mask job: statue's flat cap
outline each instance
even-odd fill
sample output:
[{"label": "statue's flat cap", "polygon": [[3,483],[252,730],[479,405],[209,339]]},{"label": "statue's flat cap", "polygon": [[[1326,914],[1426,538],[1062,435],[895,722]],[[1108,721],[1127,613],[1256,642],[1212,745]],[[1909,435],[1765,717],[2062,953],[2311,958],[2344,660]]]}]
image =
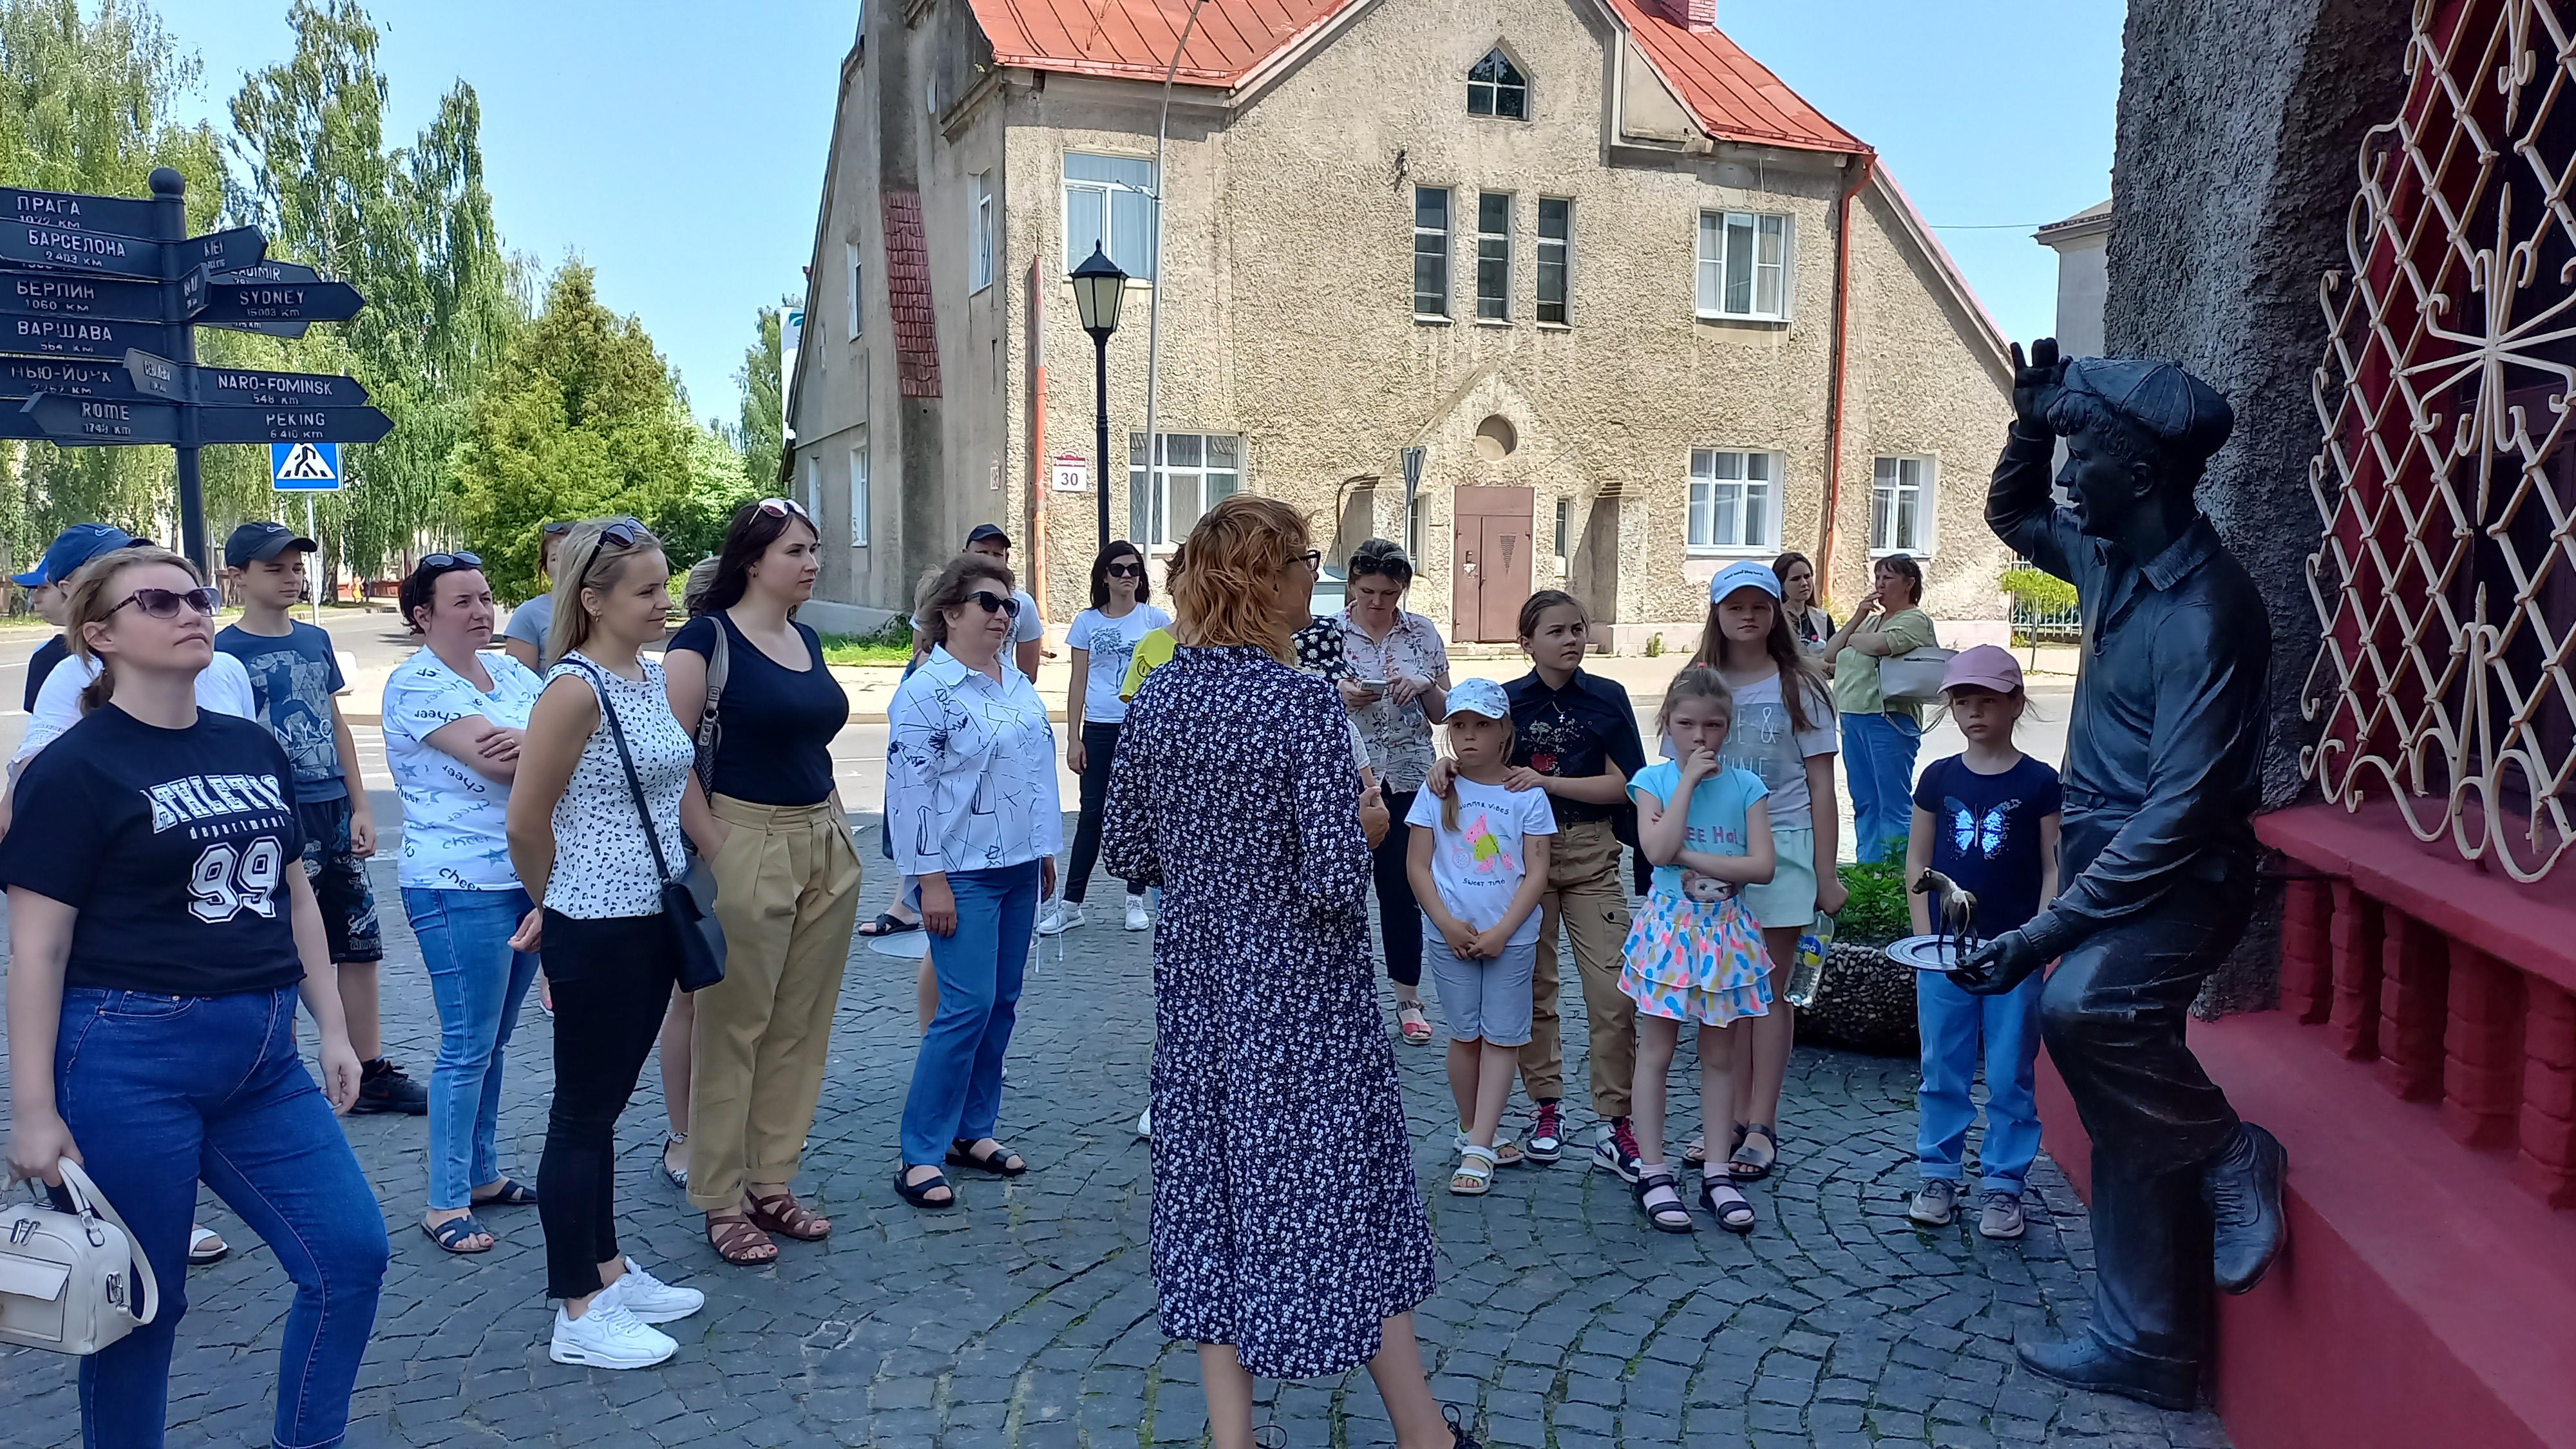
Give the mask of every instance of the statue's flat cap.
[{"label": "statue's flat cap", "polygon": [[2067,364],[2063,385],[2067,390],[2097,395],[2115,411],[2158,438],[2171,453],[2205,461],[2227,441],[2234,422],[2231,406],[2214,388],[2168,360],[2084,357]]}]

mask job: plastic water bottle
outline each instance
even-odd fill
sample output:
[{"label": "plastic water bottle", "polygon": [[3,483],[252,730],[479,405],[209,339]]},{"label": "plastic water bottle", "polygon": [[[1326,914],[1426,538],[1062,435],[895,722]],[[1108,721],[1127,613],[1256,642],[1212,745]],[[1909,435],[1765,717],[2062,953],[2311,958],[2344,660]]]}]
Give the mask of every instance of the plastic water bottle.
[{"label": "plastic water bottle", "polygon": [[1805,1008],[1813,1005],[1819,993],[1824,961],[1836,931],[1836,921],[1832,915],[1820,912],[1798,942],[1784,999],[1793,1007]]}]

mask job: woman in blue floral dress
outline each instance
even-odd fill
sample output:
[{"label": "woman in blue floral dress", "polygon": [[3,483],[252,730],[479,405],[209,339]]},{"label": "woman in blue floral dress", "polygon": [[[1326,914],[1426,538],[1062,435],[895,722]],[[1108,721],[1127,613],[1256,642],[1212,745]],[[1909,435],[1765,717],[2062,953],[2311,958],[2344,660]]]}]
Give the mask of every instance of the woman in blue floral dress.
[{"label": "woman in blue floral dress", "polygon": [[1432,1236],[1415,1180],[1400,1086],[1377,1000],[1364,900],[1372,875],[1349,729],[1332,685],[1291,667],[1290,624],[1305,620],[1317,562],[1301,517],[1277,500],[1238,494],[1203,515],[1184,546],[1185,567],[1171,584],[1179,650],[1138,689],[1122,732],[1105,812],[1105,860],[1113,875],[1164,891],[1156,935],[1152,1253],[1163,1332],[1196,1341],[1217,1449],[1252,1445],[1252,1376],[1306,1379],[1370,1366],[1403,1449],[1451,1449],[1474,1442],[1444,1422],[1425,1380],[1410,1313],[1434,1288]]}]

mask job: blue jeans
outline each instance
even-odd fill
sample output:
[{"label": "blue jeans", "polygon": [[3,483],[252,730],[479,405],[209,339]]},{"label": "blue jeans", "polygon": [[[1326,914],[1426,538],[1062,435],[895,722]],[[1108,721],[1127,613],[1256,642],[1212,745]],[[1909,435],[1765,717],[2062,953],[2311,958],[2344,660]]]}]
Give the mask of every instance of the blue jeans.
[{"label": "blue jeans", "polygon": [[473,1189],[501,1177],[497,1148],[497,1117],[503,1083],[503,1054],[539,966],[538,954],[512,951],[507,942],[532,903],[523,889],[470,890],[403,888],[403,904],[423,955],[441,1025],[441,1039],[429,1089],[429,1207],[435,1211],[471,1207]]},{"label": "blue jeans", "polygon": [[1980,1153],[1983,1190],[2020,1193],[2040,1144],[2041,1129],[2034,1098],[2034,1060],[2040,1042],[2039,1009],[2045,979],[2037,974],[2003,996],[1977,996],[1964,991],[1937,972],[1915,972],[1922,1049],[1917,1158],[1924,1180],[1962,1181],[1963,1140],[1976,1112],[1969,1091],[1977,1068],[1981,1033],[1987,1089],[1987,1127]]},{"label": "blue jeans", "polygon": [[947,880],[956,902],[957,928],[952,936],[929,935],[929,946],[939,990],[938,1010],[920,1046],[901,1124],[902,1157],[906,1165],[939,1165],[955,1139],[978,1140],[994,1135],[1001,1096],[1003,1058],[1012,1032],[1039,901],[1041,867],[1036,861],[984,871],[948,873]]},{"label": "blue jeans", "polygon": [[1914,769],[1921,738],[1921,726],[1901,714],[1841,714],[1843,762],[1853,801],[1856,857],[1860,862],[1877,862],[1889,854],[1889,841],[1894,840],[1894,856],[1901,861],[1912,824],[1912,793]]},{"label": "blue jeans", "polygon": [[267,1243],[296,1289],[284,1321],[273,1437],[288,1449],[338,1445],[345,1434],[352,1386],[369,1340],[389,1251],[381,1211],[331,1109],[296,1052],[294,989],[199,998],[68,987],[63,993],[55,1066],[57,1107],[84,1155],[86,1169],[124,1219],[155,1274],[162,1300],[155,1320],[80,1363],[79,1384],[86,1449],[148,1449],[163,1444],[170,1360],[186,1297],[186,1251],[200,1178]]}]

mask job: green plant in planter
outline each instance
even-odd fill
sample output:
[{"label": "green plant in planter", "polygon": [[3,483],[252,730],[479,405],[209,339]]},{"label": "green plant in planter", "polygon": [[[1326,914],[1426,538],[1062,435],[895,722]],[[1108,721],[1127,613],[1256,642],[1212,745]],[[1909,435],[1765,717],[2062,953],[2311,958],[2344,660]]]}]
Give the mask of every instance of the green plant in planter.
[{"label": "green plant in planter", "polygon": [[1837,941],[1872,947],[1882,946],[1912,933],[1902,854],[1900,850],[1891,858],[1875,863],[1850,863],[1840,866],[1839,875],[1850,896],[1837,918]]},{"label": "green plant in planter", "polygon": [[2079,601],[2078,591],[2073,584],[2037,569],[2024,566],[2005,571],[1998,580],[2000,589],[2021,604],[2038,613],[2059,613],[2076,608]]}]

